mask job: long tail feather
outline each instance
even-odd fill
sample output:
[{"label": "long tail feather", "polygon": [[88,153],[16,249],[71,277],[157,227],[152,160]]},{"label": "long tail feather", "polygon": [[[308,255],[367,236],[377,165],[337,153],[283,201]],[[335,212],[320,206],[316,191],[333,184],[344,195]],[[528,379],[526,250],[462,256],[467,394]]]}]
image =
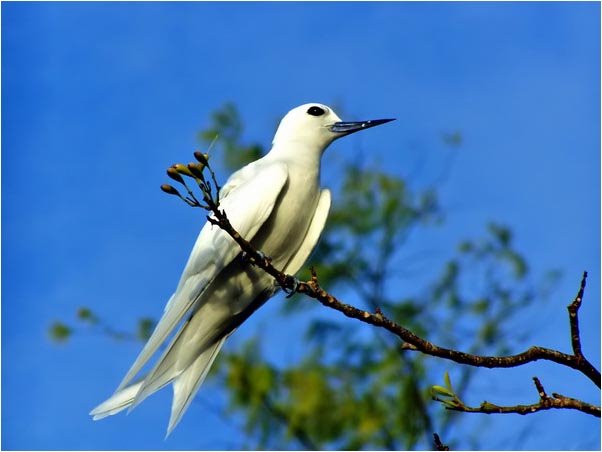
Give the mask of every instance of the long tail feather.
[{"label": "long tail feather", "polygon": [[212,365],[227,337],[227,335],[200,354],[193,364],[174,380],[173,385],[174,394],[170,419],[166,436],[167,438],[180,421],[190,404],[194,396],[206,377]]},{"label": "long tail feather", "polygon": [[182,325],[154,366],[145,378],[130,408],[132,410],[150,395],[155,392],[160,388],[164,386],[165,382],[173,381],[185,368],[177,369],[177,365],[179,356],[178,350],[181,345],[181,340],[184,332],[190,324],[189,320]]},{"label": "long tail feather", "polygon": [[[190,296],[190,291],[183,294],[174,294],[169,302],[170,309],[165,311],[148,341],[127,373],[118,387],[118,391],[124,388],[141,369],[166,339],[169,334],[188,312],[196,299]],[[184,297],[184,300],[175,300],[175,297]]]},{"label": "long tail feather", "polygon": [[131,410],[166,382],[173,380],[193,365],[206,350],[213,347],[215,343],[231,332],[227,328],[226,322],[231,314],[228,308],[218,303],[217,308],[211,304],[206,304],[183,324],[145,379],[143,384],[135,398]]},{"label": "long tail feather", "polygon": [[100,404],[89,413],[93,418],[93,420],[97,420],[116,414],[130,406],[133,401],[143,382],[140,381],[114,393],[111,397]]}]

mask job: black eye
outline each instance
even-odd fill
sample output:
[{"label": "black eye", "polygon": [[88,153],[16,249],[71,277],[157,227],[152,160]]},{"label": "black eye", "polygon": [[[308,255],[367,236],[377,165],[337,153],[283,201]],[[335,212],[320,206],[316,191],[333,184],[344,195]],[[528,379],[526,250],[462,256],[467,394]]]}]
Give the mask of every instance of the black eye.
[{"label": "black eye", "polygon": [[313,106],[308,109],[307,113],[314,116],[320,116],[324,114],[325,113],[324,109],[321,108],[317,106]]}]

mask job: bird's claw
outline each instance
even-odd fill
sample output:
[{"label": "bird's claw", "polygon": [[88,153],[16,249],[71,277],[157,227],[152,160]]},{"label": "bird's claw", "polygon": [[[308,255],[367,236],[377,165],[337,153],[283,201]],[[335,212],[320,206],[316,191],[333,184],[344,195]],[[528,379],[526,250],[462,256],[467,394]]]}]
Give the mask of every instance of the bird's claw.
[{"label": "bird's claw", "polygon": [[[267,265],[271,263],[272,259],[260,251],[256,251],[259,256],[259,261],[260,261]],[[254,261],[256,260],[254,259],[253,259]]]},{"label": "bird's claw", "polygon": [[260,262],[266,265],[271,263],[272,259],[260,251],[256,251],[258,258],[255,257],[244,251],[240,252],[240,261],[244,264],[252,263],[257,264]]},{"label": "bird's claw", "polygon": [[300,283],[300,281],[295,277],[290,276],[288,277],[287,278],[287,282],[291,282],[292,284],[292,288],[290,289],[285,288],[287,287],[283,287],[283,291],[287,294],[286,298],[291,298],[297,291],[299,287]]}]

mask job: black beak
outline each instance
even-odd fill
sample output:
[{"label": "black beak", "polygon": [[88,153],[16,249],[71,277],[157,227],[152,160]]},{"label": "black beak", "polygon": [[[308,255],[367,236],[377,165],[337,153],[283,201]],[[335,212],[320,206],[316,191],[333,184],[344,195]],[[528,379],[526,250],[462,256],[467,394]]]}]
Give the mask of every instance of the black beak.
[{"label": "black beak", "polygon": [[375,119],[377,120],[372,120],[353,122],[339,122],[332,124],[329,128],[330,131],[334,133],[346,135],[362,130],[363,130],[395,120],[396,119]]}]

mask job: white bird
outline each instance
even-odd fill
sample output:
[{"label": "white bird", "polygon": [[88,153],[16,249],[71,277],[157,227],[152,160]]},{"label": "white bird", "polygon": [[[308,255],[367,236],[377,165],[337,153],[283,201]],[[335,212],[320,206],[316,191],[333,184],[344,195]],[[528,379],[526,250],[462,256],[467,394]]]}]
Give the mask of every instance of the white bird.
[{"label": "white bird", "polygon": [[[147,397],[167,384],[172,383],[174,392],[167,436],[175,428],[206,376],[219,351],[230,334],[279,289],[271,275],[240,258],[241,249],[233,239],[218,227],[206,222],[200,232],[176,289],[167,304],[161,318],[145,346],[113,395],[89,413],[97,420],[137,405]],[[293,275],[302,267],[318,242],[326,221],[331,201],[330,190],[320,188],[320,163],[323,152],[334,139],[393,120],[388,119],[354,122],[342,122],[332,109],[322,104],[312,103],[293,108],[281,121],[274,137],[272,149],[263,157],[247,165],[232,175],[220,191],[220,208],[224,210],[234,228],[258,250],[270,257],[275,267]],[[180,324],[179,328],[149,373],[135,384],[132,380]]]}]

